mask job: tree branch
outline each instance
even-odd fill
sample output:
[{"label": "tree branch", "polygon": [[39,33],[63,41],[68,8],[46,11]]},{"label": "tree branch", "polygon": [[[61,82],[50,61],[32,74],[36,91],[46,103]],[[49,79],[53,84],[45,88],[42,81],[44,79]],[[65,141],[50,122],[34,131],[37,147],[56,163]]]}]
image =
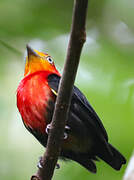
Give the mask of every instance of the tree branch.
[{"label": "tree branch", "polygon": [[53,175],[56,163],[57,163],[58,157],[60,155],[61,143],[62,145],[64,131],[70,105],[72,91],[76,74],[83,45],[86,39],[85,25],[87,9],[88,4],[88,0],[75,0],[74,2],[73,17],[72,22],[71,33],[68,47],[66,60],[64,68],[62,77],[60,83],[54,112],[51,125],[51,129],[48,137],[47,146],[46,152],[44,153],[41,164],[42,164],[42,168],[39,168],[37,173],[36,175],[31,177],[31,180],[51,180],[51,179]]}]

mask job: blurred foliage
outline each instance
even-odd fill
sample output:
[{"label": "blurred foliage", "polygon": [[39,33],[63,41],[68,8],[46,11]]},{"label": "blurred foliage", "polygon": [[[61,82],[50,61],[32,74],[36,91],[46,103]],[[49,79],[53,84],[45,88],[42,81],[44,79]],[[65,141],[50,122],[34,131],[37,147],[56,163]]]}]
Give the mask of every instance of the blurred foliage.
[{"label": "blurred foliage", "polygon": [[[9,180],[21,180],[28,179],[37,170],[36,165],[39,157],[44,152],[44,148],[25,130],[19,114],[16,107],[16,91],[18,84],[23,77],[24,61],[24,53],[27,42],[34,48],[47,52],[53,56],[57,67],[61,71],[65,58],[70,29],[72,14],[73,1],[56,1],[40,0],[36,1],[30,0],[29,1],[23,0],[0,0],[0,60],[0,108],[1,126],[0,130],[1,134],[0,139],[0,175],[1,179]],[[134,110],[134,56],[134,24],[133,17],[134,1],[118,0],[90,0],[89,4],[87,24],[87,40],[82,53],[81,60],[76,80],[76,84],[84,93],[102,120],[109,134],[109,141],[114,145],[125,155],[128,160],[134,147],[133,139],[134,135]],[[106,180],[121,180],[126,166],[123,167],[121,171],[117,172],[101,161],[97,163],[98,173],[95,175],[88,172],[83,168],[77,164],[73,162],[68,163],[60,162],[61,166],[60,170],[55,170],[54,180],[60,180],[75,179],[79,180],[83,179]]]}]

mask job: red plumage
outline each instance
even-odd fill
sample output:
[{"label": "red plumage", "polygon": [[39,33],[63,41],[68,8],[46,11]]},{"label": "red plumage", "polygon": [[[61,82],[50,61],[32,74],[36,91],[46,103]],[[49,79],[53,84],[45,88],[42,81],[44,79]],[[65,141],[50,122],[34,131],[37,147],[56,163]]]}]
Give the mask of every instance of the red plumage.
[{"label": "red plumage", "polygon": [[17,106],[22,117],[24,124],[32,129],[36,129],[43,133],[45,133],[46,125],[46,121],[48,102],[55,99],[53,94],[48,84],[47,78],[50,73],[51,72],[36,72],[32,74],[31,74],[23,79],[19,85],[17,91]]}]

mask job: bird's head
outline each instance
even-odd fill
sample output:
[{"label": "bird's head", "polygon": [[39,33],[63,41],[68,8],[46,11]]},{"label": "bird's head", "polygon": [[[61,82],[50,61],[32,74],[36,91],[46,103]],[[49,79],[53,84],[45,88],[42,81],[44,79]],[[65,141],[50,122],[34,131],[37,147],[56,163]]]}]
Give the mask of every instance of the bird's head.
[{"label": "bird's head", "polygon": [[52,59],[48,54],[34,50],[29,46],[27,44],[27,54],[25,66],[25,71],[24,76],[26,76],[30,74],[34,73],[38,71],[51,71],[49,72],[54,73],[59,74],[59,73],[56,68]]}]

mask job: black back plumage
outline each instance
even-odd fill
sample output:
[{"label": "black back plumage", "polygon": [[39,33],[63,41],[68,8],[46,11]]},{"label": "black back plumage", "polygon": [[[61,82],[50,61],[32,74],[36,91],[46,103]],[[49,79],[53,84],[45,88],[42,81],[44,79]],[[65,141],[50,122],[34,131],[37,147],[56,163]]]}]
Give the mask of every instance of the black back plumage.
[{"label": "black back plumage", "polygon": [[[106,131],[100,119],[94,110],[80,90],[75,86],[73,88],[71,103],[68,120],[67,119],[67,124],[71,129],[72,133],[79,137],[80,141],[86,141],[88,147],[91,144],[91,147],[87,148],[87,152],[75,152],[74,150],[66,151],[61,151],[61,156],[71,159],[77,162],[92,172],[96,173],[96,167],[94,161],[98,159],[97,157],[101,158],[103,160],[116,170],[119,170],[123,164],[127,163],[126,162],[125,158],[122,156],[120,152],[115,149],[112,145],[108,143],[108,136]],[[57,94],[60,80],[59,76],[55,74],[52,74],[48,76],[48,83],[51,89],[53,89]],[[89,139],[92,143],[87,143]]]}]

